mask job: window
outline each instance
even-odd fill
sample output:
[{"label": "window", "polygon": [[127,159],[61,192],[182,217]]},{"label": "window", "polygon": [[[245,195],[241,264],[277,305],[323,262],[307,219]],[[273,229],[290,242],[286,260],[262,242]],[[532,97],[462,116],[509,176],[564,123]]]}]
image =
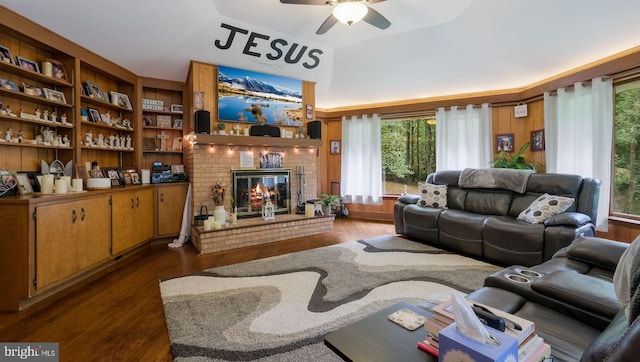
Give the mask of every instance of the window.
[{"label": "window", "polygon": [[418,193],[417,183],[425,180],[428,174],[434,172],[436,167],[435,152],[435,118],[419,118],[421,119],[397,120],[386,120],[381,123],[383,182],[383,193],[387,194]]},{"label": "window", "polygon": [[612,212],[622,214],[640,216],[640,168],[638,164],[640,160],[640,80],[636,80],[619,84],[614,87],[615,95],[614,140],[613,171],[613,189]]}]

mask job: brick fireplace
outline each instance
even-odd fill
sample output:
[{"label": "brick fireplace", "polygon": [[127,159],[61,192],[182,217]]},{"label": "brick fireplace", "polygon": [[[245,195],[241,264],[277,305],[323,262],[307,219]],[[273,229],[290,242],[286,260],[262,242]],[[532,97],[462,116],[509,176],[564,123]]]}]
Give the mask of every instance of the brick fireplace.
[{"label": "brick fireplace", "polygon": [[[301,202],[317,198],[317,149],[321,144],[321,140],[287,139],[241,136],[197,135],[197,141],[191,145],[189,137],[185,137],[185,148],[184,152],[185,170],[192,185],[192,201],[191,206],[193,215],[198,215],[203,204],[212,213],[214,205],[210,195],[210,186],[218,182],[225,185],[225,195],[224,206],[227,211],[233,210],[232,197],[233,186],[232,171],[261,172],[259,154],[279,152],[282,156],[283,169],[292,171],[289,178],[289,207],[292,212],[288,215],[277,215],[275,222],[267,223],[260,225],[263,221],[258,218],[254,221],[239,220],[239,225],[250,225],[261,229],[259,238],[267,242],[275,240],[268,230],[272,228],[271,234],[279,234],[280,240],[291,237],[280,228],[285,226],[291,231],[292,222],[316,228],[312,233],[331,231],[326,228],[332,226],[332,217],[328,220],[296,219],[301,216],[295,214],[298,203],[298,184],[302,187]],[[211,247],[204,244],[203,237],[214,243],[215,233],[204,234],[198,227],[192,227],[192,239],[198,238],[194,243],[203,252],[224,250],[234,247],[228,240],[223,247]],[[218,230],[217,235],[227,234],[233,235],[238,231],[233,228]],[[296,175],[298,169],[304,169],[302,178]],[[323,227],[313,226],[321,221]],[[248,245],[245,239],[242,246]],[[238,206],[238,214],[242,210]],[[253,166],[246,166],[249,162]]]},{"label": "brick fireplace", "polygon": [[[281,152],[283,161],[283,168],[293,170],[300,166],[304,169],[302,201],[317,198],[317,176],[316,147],[304,146],[275,146],[224,144],[203,144],[197,143],[193,145],[185,145],[185,170],[192,184],[192,208],[194,215],[198,215],[201,205],[205,205],[209,210],[213,210],[214,204],[210,197],[210,186],[217,182],[222,183],[225,187],[226,193],[224,203],[226,211],[232,210],[232,170],[259,170],[259,153]],[[290,180],[291,200],[292,209],[298,202],[298,197],[296,191],[298,187],[298,179],[293,172]],[[241,151],[250,152],[253,160],[253,167],[241,167]],[[232,142],[236,139],[261,138],[259,137],[229,136],[213,136],[205,135],[211,138],[225,138]],[[200,139],[204,135],[198,135]]]}]

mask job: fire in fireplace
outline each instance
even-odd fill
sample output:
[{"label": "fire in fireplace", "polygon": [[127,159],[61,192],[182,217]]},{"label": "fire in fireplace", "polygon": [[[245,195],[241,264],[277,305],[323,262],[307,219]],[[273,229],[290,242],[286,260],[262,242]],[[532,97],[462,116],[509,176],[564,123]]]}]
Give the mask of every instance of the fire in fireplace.
[{"label": "fire in fireplace", "polygon": [[233,202],[239,218],[258,217],[262,216],[262,207],[269,199],[274,206],[275,213],[278,214],[290,213],[291,202],[290,181],[291,172],[287,169],[263,169],[258,170],[232,170]]}]

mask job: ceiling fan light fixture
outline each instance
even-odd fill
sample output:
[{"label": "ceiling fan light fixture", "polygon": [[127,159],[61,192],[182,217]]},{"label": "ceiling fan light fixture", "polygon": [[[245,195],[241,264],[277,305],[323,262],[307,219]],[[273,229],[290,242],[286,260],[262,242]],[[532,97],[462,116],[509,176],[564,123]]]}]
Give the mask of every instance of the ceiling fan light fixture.
[{"label": "ceiling fan light fixture", "polygon": [[338,19],[341,22],[346,24],[351,25],[359,21],[367,14],[368,10],[367,6],[360,2],[342,2],[335,6],[332,12],[334,17]]}]

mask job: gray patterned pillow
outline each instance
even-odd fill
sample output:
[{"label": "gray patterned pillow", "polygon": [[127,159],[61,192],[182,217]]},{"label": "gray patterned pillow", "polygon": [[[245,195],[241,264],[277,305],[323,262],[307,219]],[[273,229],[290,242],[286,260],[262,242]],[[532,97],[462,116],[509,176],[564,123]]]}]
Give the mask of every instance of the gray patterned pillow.
[{"label": "gray patterned pillow", "polygon": [[574,202],[573,198],[551,195],[545,193],[532,202],[527,208],[520,213],[517,219],[533,224],[543,223],[548,218],[563,212],[567,210]]},{"label": "gray patterned pillow", "polygon": [[436,185],[428,183],[419,182],[418,186],[420,197],[420,199],[417,204],[422,207],[447,208],[447,185]]}]

